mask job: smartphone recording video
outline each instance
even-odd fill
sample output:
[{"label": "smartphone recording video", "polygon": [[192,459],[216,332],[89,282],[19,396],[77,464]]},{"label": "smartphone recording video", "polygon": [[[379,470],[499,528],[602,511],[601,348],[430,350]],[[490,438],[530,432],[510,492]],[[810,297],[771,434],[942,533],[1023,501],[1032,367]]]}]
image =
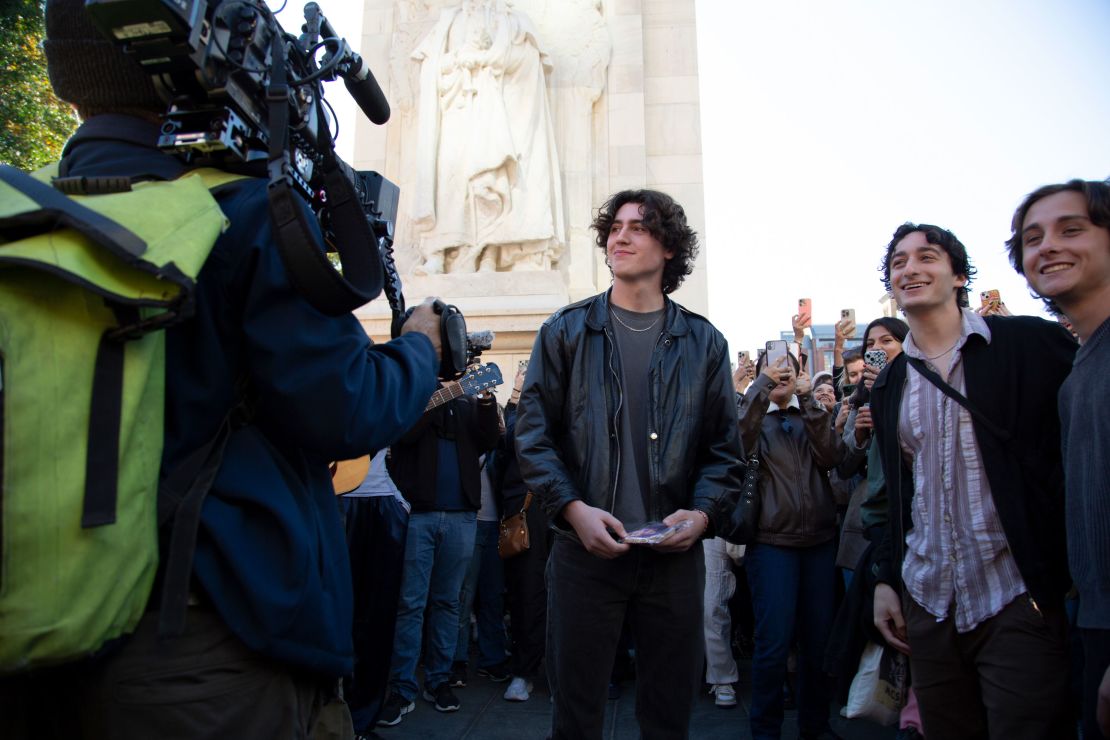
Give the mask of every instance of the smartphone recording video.
[{"label": "smartphone recording video", "polygon": [[772,340],[765,343],[766,363],[773,367],[779,364],[780,360],[786,357],[788,350],[787,342],[784,340]]},{"label": "smartphone recording video", "polygon": [[887,354],[885,350],[879,349],[872,349],[864,351],[864,361],[866,365],[872,366],[881,371],[887,364]]},{"label": "smartphone recording video", "polygon": [[984,308],[988,308],[993,306],[997,306],[1001,303],[1000,296],[1000,292],[997,290],[989,290],[981,292],[981,306]]},{"label": "smartphone recording video", "polygon": [[804,328],[808,328],[811,326],[812,318],[812,307],[810,298],[801,298],[798,302],[798,307],[799,325]]}]

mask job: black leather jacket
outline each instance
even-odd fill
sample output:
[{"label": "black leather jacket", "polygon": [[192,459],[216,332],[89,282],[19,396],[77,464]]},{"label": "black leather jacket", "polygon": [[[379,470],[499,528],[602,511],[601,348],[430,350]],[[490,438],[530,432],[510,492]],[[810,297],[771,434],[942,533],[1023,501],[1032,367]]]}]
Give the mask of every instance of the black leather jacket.
[{"label": "black leather jacket", "polygon": [[[559,309],[542,325],[536,339],[518,407],[516,447],[522,475],[530,490],[537,494],[558,531],[572,533],[560,512],[574,499],[612,512],[622,455],[618,426],[622,396],[619,363],[609,325],[608,292]],[[709,516],[709,537],[720,521],[725,493],[739,488],[743,471],[727,341],[707,320],[665,299],[665,322],[651,360],[649,394],[650,486],[648,517],[657,522],[678,509],[700,509]]]}]

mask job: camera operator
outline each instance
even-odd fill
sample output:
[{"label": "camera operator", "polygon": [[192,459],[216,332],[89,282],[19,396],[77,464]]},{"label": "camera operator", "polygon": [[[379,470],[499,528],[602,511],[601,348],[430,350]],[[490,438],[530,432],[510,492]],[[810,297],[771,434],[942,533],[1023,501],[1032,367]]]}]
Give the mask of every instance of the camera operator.
[{"label": "camera operator", "polygon": [[[165,433],[161,477],[216,437],[233,408],[249,404],[248,421],[233,428],[200,518],[184,634],[169,639],[159,635],[158,614],[165,568],[161,566],[146,612],[135,633],[107,656],[45,676],[32,674],[0,687],[0,711],[22,728],[11,712],[26,712],[24,731],[38,737],[189,738],[300,738],[309,737],[338,677],[351,672],[353,659],[351,579],[342,525],[328,475],[328,460],[355,457],[387,445],[419,419],[436,383],[440,346],[438,317],[428,303],[416,308],[397,340],[374,347],[353,315],[331,318],[317,311],[297,292],[273,242],[265,179],[244,179],[213,192],[229,222],[199,276],[194,317],[166,331]],[[66,176],[174,179],[187,172],[184,163],[158,150],[159,117],[166,107],[146,74],[91,25],[82,0],[48,0],[45,49],[51,82],[58,96],[74,105],[84,122],[65,147],[59,171]],[[162,552],[167,550],[168,532],[162,531]]]}]

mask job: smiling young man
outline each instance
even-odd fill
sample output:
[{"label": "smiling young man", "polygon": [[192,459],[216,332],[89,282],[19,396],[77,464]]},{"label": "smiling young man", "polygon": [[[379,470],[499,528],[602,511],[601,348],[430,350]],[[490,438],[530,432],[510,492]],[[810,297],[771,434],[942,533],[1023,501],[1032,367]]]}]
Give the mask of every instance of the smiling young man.
[{"label": "smiling young man", "polygon": [[[656,190],[618,192],[600,210],[593,225],[614,279],[610,290],[559,310],[542,325],[535,342],[518,407],[516,447],[523,480],[540,498],[557,532],[547,568],[549,594],[548,675],[553,694],[553,738],[601,738],[608,682],[622,625],[628,616],[636,646],[637,715],[644,738],[686,738],[702,664],[702,596],[705,571],[700,538],[712,535],[726,493],[740,485],[740,449],[727,342],[709,322],[666,298],[691,271],[698,244],[679,203]],[[626,534],[648,522],[685,526],[656,546],[622,543]]]},{"label": "smiling young man", "polygon": [[1040,188],[1028,196],[1015,212],[1008,244],[1012,264],[1027,280],[1032,290],[1069,319],[1081,343],[1073,368],[1059,395],[1066,488],[1066,511],[1069,563],[1080,597],[1078,621],[1084,645],[1083,718],[1084,738],[1110,737],[1110,574],[1105,565],[1110,562],[1110,421],[1105,412],[1105,400],[1110,398],[1110,241],[1110,185],[1106,182],[1076,180]]},{"label": "smiling young man", "polygon": [[890,507],[888,527],[876,550],[875,624],[889,644],[907,653],[927,738],[1060,738],[1068,736],[1064,595],[1069,587],[1064,536],[1063,487],[1056,395],[1070,368],[1076,345],[1058,324],[1031,317],[983,317],[966,308],[967,285],[974,273],[963,244],[948,230],[925,224],[904,224],[896,230],[883,258],[883,277],[911,327],[901,352],[876,380],[871,392],[871,411]]}]

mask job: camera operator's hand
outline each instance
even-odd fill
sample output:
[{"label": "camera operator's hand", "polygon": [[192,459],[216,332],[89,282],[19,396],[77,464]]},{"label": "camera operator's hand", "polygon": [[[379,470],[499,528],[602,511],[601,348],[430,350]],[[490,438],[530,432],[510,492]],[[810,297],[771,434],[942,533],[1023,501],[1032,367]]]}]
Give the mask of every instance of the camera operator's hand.
[{"label": "camera operator's hand", "polygon": [[436,353],[437,357],[442,357],[442,349],[440,327],[440,316],[434,309],[435,298],[430,297],[413,309],[411,314],[402,326],[401,333],[403,335],[413,331],[419,332],[430,338]]}]

